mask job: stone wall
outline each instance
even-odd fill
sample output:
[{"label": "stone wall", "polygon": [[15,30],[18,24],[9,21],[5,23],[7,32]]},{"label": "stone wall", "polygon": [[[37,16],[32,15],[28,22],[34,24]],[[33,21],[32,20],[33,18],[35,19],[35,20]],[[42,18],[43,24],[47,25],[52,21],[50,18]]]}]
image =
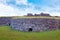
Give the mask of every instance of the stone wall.
[{"label": "stone wall", "polygon": [[19,19],[12,19],[11,21],[11,25],[12,29],[14,29],[22,31],[43,31],[54,30],[58,30],[60,27],[60,20],[53,19],[41,18],[19,18],[21,19],[17,18]]},{"label": "stone wall", "polygon": [[10,23],[11,17],[0,17],[0,26],[7,26],[8,25],[9,27]]},{"label": "stone wall", "polygon": [[0,17],[0,26],[9,26],[13,29],[19,30],[22,31],[38,31],[36,32],[42,31],[55,30],[56,30],[60,29],[60,20],[55,19],[43,18],[16,18],[16,19],[9,17]]}]

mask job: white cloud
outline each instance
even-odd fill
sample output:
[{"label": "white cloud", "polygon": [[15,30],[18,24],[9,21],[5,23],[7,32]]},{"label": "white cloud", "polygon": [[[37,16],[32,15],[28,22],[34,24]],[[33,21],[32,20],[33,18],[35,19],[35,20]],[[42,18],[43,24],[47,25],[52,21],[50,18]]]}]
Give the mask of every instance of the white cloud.
[{"label": "white cloud", "polygon": [[[0,0],[0,16],[15,16],[22,15],[24,10],[21,9],[20,11],[19,9],[14,7],[13,5],[13,7],[10,5],[5,5],[8,3],[6,2],[10,0]],[[27,0],[16,0],[16,4],[25,4],[23,5],[27,4]]]},{"label": "white cloud", "polygon": [[2,4],[0,4],[0,16],[14,16],[18,14],[16,13],[14,8],[13,7]]},{"label": "white cloud", "polygon": [[[58,4],[59,0],[54,0],[54,1],[53,0],[50,0],[52,3],[51,4],[53,7],[50,6],[48,4],[46,7],[44,4],[43,6],[40,6],[40,10],[38,9],[36,10],[35,7],[40,5],[35,5],[31,3],[28,3],[28,1],[27,0],[16,0],[16,5],[22,5],[23,4],[23,5],[26,5],[26,7],[24,7],[24,9],[20,8],[19,9],[16,7],[15,6],[11,6],[11,5],[6,5],[6,2],[9,1],[9,0],[0,0],[0,16],[21,16],[21,15],[26,15],[27,13],[32,13],[35,14],[35,13],[41,13],[42,12],[48,13],[52,15],[57,15],[60,16],[59,13],[60,13],[60,6],[59,3]],[[47,0],[44,1],[47,1]],[[11,1],[11,0],[10,0]]]},{"label": "white cloud", "polygon": [[20,4],[18,5],[22,4],[26,5],[27,4],[27,0],[16,0],[16,4]]},{"label": "white cloud", "polygon": [[[7,5],[6,6],[6,2],[9,0],[0,0],[0,16],[17,16],[21,15],[19,16],[26,14],[27,12],[25,7],[25,11],[24,9],[20,9]],[[16,0],[17,5],[18,4],[22,4],[26,5],[27,4],[27,0]]]},{"label": "white cloud", "polygon": [[[19,16],[24,15],[30,12],[33,12],[34,10],[33,11],[34,7],[31,3],[29,4],[27,4],[27,0],[16,0],[16,4],[22,4],[26,5],[26,8],[22,9],[19,9],[15,7],[13,7],[10,5],[5,5],[6,2],[10,0],[4,0],[6,1],[0,0],[0,16]],[[28,6],[30,7],[27,7]]]}]

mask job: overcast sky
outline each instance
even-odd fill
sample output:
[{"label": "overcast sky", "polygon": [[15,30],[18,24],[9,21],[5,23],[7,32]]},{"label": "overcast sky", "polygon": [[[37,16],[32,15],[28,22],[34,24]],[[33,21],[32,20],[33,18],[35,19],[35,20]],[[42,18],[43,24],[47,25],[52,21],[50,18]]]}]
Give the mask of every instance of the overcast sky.
[{"label": "overcast sky", "polygon": [[29,13],[36,14],[34,13],[38,14],[42,12],[52,14],[50,15],[56,16],[60,16],[60,0],[0,0],[0,16],[18,16],[27,15],[25,14]]}]

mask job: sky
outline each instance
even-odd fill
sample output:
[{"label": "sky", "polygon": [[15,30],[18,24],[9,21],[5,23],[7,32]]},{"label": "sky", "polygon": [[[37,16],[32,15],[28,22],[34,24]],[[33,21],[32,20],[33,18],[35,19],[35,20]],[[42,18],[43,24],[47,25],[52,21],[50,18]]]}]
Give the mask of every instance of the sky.
[{"label": "sky", "polygon": [[48,13],[53,16],[60,16],[60,0],[0,0],[0,16],[19,16],[26,15],[28,13],[36,14],[40,14],[41,12],[46,13]]}]

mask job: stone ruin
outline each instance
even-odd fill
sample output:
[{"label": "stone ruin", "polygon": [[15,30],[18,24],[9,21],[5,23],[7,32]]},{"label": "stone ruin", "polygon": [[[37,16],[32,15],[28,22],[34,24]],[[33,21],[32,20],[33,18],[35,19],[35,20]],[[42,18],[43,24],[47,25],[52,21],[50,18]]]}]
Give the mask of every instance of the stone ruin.
[{"label": "stone ruin", "polygon": [[55,30],[60,29],[60,20],[51,19],[41,18],[22,18],[18,19],[12,19],[11,23],[11,27],[14,29],[22,31],[38,31],[36,32],[42,31]]},{"label": "stone ruin", "polygon": [[10,24],[11,17],[0,17],[0,26],[9,26]]},{"label": "stone ruin", "polygon": [[13,29],[17,30],[24,31],[28,32],[29,30],[29,32],[32,31],[38,32],[51,30],[56,30],[60,29],[60,20],[55,19],[43,18],[16,18],[16,19],[8,17],[1,17],[0,20],[0,27],[2,25],[9,26]]},{"label": "stone ruin", "polygon": [[35,14],[33,15],[32,13],[28,13],[26,16],[52,16],[50,14],[46,13]]}]

